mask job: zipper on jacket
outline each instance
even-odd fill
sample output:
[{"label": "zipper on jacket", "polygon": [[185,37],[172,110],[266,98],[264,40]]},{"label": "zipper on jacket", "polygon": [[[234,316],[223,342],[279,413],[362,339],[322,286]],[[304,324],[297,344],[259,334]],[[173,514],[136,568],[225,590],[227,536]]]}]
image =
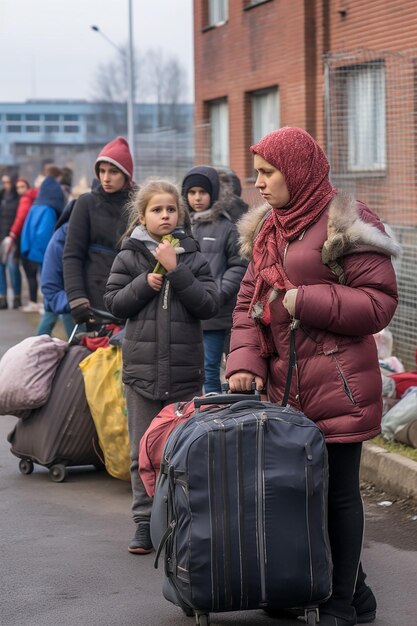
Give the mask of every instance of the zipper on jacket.
[{"label": "zipper on jacket", "polygon": [[168,308],[168,297],[170,284],[168,280],[167,280],[164,288],[163,299],[163,303],[162,308],[165,310],[169,309]]},{"label": "zipper on jacket", "polygon": [[260,414],[260,418],[257,422],[257,453],[256,457],[257,479],[257,518],[258,540],[259,565],[260,577],[260,586],[261,596],[260,607],[267,605],[266,592],[266,572],[265,561],[266,557],[265,548],[265,530],[264,507],[264,437],[268,424],[268,417],[265,411]]},{"label": "zipper on jacket", "polygon": [[289,245],[289,242],[287,242],[285,246],[283,258],[283,268],[285,268],[286,258],[287,253]]},{"label": "zipper on jacket", "polygon": [[349,398],[352,403],[356,405],[356,402],[353,396],[352,392],[346,379],[336,358],[334,354],[331,355],[334,361],[340,376],[342,380],[344,390],[346,394]]}]

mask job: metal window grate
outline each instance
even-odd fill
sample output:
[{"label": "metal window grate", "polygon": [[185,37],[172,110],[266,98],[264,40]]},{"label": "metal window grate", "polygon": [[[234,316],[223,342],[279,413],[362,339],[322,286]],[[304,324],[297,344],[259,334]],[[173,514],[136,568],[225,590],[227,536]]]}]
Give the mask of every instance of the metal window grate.
[{"label": "metal window grate", "polygon": [[327,153],[331,167],[331,178],[334,185],[349,192],[379,214],[382,220],[390,225],[403,248],[403,254],[396,266],[399,291],[399,306],[390,327],[394,337],[394,354],[400,358],[406,369],[416,369],[417,327],[417,205],[416,182],[417,135],[416,126],[416,70],[417,50],[398,53],[363,49],[354,51],[335,53],[325,56],[325,118],[327,142]]}]

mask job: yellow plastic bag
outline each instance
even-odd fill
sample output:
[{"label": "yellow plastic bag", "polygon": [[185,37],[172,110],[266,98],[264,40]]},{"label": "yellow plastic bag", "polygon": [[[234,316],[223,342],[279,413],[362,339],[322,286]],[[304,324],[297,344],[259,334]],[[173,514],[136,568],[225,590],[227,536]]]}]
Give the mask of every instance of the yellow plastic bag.
[{"label": "yellow plastic bag", "polygon": [[96,427],[100,446],[103,452],[106,470],[112,476],[119,479],[130,481],[130,455],[126,405],[122,380],[122,359],[121,348],[112,346],[96,350],[79,364],[83,376],[87,401]]}]

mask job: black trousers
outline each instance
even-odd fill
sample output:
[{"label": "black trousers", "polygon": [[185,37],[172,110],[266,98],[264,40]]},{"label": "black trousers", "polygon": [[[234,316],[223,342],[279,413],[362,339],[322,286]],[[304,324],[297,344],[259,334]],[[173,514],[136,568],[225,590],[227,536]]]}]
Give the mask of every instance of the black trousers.
[{"label": "black trousers", "polygon": [[37,302],[38,282],[38,275],[40,272],[41,265],[22,257],[22,264],[24,269],[28,284],[29,290],[29,297],[31,302]]},{"label": "black trousers", "polygon": [[333,590],[331,598],[322,606],[322,611],[346,619],[351,619],[355,613],[351,605],[359,568],[362,548],[364,527],[364,518],[363,505],[360,490],[359,472],[362,447],[362,443],[349,443],[345,444],[327,444],[329,467],[328,528],[333,562]]}]

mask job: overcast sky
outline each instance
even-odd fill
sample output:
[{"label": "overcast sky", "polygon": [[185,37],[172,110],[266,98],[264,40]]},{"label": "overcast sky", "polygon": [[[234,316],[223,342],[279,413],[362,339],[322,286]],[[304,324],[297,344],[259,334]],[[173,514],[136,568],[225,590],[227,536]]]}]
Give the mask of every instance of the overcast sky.
[{"label": "overcast sky", "polygon": [[[93,85],[98,64],[113,61],[118,52],[98,33],[91,30],[91,25],[97,25],[104,34],[119,46],[126,45],[128,38],[128,0],[0,0],[0,102],[22,102],[30,98],[74,98],[93,99],[94,93]],[[193,57],[192,0],[132,0],[133,14],[133,37],[135,49],[142,53],[151,48],[163,50],[167,54],[176,56],[187,72],[188,91],[184,100],[193,101]]]}]

